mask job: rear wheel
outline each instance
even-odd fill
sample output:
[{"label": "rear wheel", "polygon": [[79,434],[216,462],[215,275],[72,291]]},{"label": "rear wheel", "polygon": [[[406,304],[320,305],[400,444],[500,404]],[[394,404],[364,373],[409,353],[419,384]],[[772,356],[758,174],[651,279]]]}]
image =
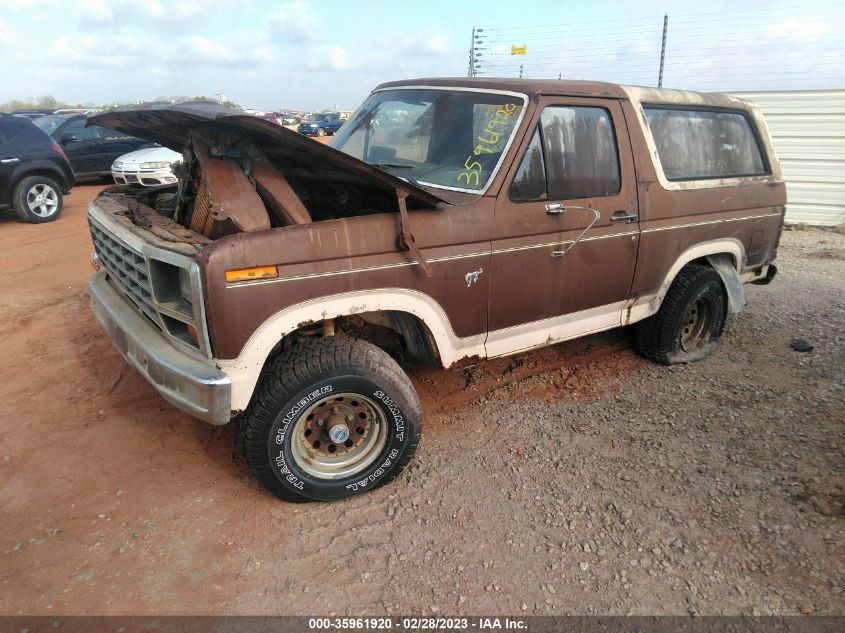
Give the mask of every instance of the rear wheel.
[{"label": "rear wheel", "polygon": [[332,500],[353,496],[383,485],[397,476],[412,457],[420,438],[421,407],[416,392],[402,369],[384,352],[366,341],[341,336],[302,340],[270,363],[257,387],[253,401],[243,417],[244,454],[253,474],[272,494],[289,501]]},{"label": "rear wheel", "polygon": [[640,322],[637,326],[635,340],[638,351],[651,360],[664,364],[691,362],[705,358],[714,351],[725,326],[727,311],[727,299],[719,274],[710,267],[694,264],[690,264],[681,270],[671,285],[657,314]]},{"label": "rear wheel", "polygon": [[57,219],[62,209],[63,199],[60,187],[51,179],[44,176],[37,175],[23,178],[17,185],[13,194],[13,204],[16,214],[23,221],[33,223],[43,223]]}]

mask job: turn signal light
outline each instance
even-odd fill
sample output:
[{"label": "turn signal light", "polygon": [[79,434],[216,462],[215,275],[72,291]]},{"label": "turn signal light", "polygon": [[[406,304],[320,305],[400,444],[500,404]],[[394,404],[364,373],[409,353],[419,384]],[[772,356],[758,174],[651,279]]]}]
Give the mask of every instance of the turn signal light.
[{"label": "turn signal light", "polygon": [[270,266],[263,266],[248,268],[228,270],[225,273],[226,282],[231,283],[263,279],[274,278],[278,277],[278,267],[274,265]]},{"label": "turn signal light", "polygon": [[186,328],[189,335],[190,336],[196,341],[198,340],[198,333],[195,326],[192,324],[187,324],[187,328]]}]

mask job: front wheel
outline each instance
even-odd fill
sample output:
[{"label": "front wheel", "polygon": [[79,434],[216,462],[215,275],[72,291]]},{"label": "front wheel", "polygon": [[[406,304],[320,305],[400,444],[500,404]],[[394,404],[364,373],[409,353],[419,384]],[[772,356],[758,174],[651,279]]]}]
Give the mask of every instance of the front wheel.
[{"label": "front wheel", "polygon": [[317,136],[324,137],[322,136],[326,136],[326,132],[325,129],[321,128],[318,128],[317,132]]},{"label": "front wheel", "polygon": [[647,358],[665,365],[696,361],[707,357],[715,350],[725,325],[727,313],[727,299],[719,274],[712,268],[697,264],[689,264],[682,269],[672,283],[658,312],[637,324],[635,339],[637,350]]},{"label": "front wheel", "polygon": [[23,178],[15,188],[13,195],[13,206],[18,217],[23,221],[33,223],[42,223],[56,220],[61,212],[63,200],[61,190],[55,181],[44,176],[37,175]]},{"label": "front wheel", "polygon": [[243,418],[244,453],[252,473],[271,494],[290,501],[335,500],[357,495],[387,483],[399,474],[412,457],[420,438],[421,407],[417,395],[406,374],[385,352],[365,341],[341,336],[301,340],[270,363],[257,387],[252,403]]}]

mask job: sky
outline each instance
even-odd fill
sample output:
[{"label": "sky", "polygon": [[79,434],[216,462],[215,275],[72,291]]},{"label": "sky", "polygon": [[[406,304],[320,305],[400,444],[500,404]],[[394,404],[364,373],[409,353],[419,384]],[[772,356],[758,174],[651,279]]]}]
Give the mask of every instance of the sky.
[{"label": "sky", "polygon": [[[128,102],[177,95],[224,95],[233,102],[261,110],[286,108],[353,110],[379,82],[429,76],[466,76],[472,27],[480,27],[480,73],[516,77],[521,63],[525,77],[581,78],[656,85],[664,13],[670,14],[664,86],[697,89],[732,89],[845,88],[845,3],[840,0],[726,1],[697,2],[630,0],[624,2],[544,0],[426,1],[243,0],[0,0],[0,101],[50,95],[67,102]],[[510,56],[510,45],[528,46],[526,56]]]}]

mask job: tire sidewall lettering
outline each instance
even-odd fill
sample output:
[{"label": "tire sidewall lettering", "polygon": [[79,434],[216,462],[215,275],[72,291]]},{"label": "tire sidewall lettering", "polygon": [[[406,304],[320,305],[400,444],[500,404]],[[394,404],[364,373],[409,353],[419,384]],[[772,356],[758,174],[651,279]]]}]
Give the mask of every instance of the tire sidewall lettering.
[{"label": "tire sidewall lettering", "polygon": [[[384,477],[399,460],[405,449],[408,436],[408,427],[403,407],[382,387],[361,376],[343,376],[320,381],[299,392],[284,405],[270,429],[268,440],[268,455],[272,472],[283,484],[308,495],[310,489],[316,489],[315,498],[325,498],[326,486],[339,487],[347,492],[336,496],[344,496],[373,487]],[[382,452],[374,463],[356,475],[336,480],[325,480],[317,479],[300,470],[292,457],[291,442],[296,440],[291,434],[302,414],[315,402],[333,393],[357,393],[370,397],[382,410],[387,427],[388,436]]]}]

